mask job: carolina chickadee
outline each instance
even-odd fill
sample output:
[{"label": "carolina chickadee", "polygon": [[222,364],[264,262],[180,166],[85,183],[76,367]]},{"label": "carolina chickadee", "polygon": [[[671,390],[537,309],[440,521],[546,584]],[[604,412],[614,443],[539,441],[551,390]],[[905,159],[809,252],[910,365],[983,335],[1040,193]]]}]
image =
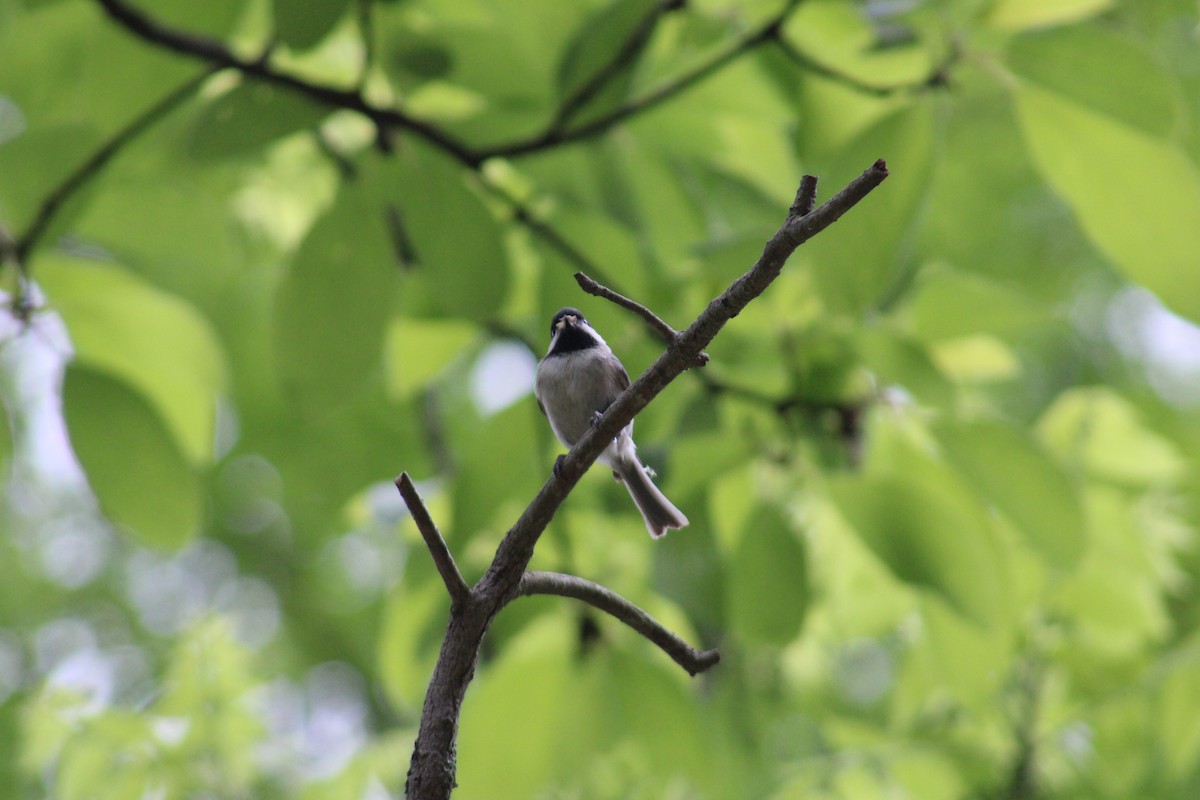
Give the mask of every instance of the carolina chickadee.
[{"label": "carolina chickadee", "polygon": [[[554,315],[551,326],[552,337],[548,351],[538,366],[535,391],[539,406],[546,416],[555,435],[564,446],[570,448],[596,423],[607,408],[630,383],[626,370],[603,339],[588,323],[581,312],[574,308],[563,308]],[[651,481],[647,470],[637,458],[630,421],[596,460],[613,470],[614,477],[624,484],[638,508],[652,537],[659,538],[668,530],[682,528],[688,524],[688,520]]]}]

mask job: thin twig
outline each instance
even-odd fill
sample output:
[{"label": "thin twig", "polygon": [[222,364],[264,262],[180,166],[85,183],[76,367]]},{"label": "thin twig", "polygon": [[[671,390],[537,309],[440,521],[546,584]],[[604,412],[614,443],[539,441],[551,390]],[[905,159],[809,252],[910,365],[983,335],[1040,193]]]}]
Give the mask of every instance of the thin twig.
[{"label": "thin twig", "polygon": [[679,334],[675,329],[643,305],[600,284],[581,271],[574,274],[574,278],[582,290],[586,293],[606,299],[642,317],[667,345],[673,345]]},{"label": "thin twig", "polygon": [[582,601],[614,617],[635,630],[662,650],[692,676],[708,670],[720,661],[719,652],[714,649],[699,651],[665,628],[645,611],[628,600],[603,586],[576,576],[553,572],[527,571],[520,580],[519,596],[541,594],[568,597]]},{"label": "thin twig", "polygon": [[423,537],[451,598],[452,614],[470,600],[471,591],[460,572],[446,543],[431,517],[407,472],[404,472],[394,481],[407,506],[410,513]]},{"label": "thin twig", "polygon": [[[627,297],[604,286],[581,271],[574,274],[574,278],[582,290],[586,293],[606,299],[636,314],[646,321],[650,327],[668,346],[673,345],[680,333],[645,306]],[[696,366],[703,366],[709,361],[707,353],[702,353],[697,357]]]}]

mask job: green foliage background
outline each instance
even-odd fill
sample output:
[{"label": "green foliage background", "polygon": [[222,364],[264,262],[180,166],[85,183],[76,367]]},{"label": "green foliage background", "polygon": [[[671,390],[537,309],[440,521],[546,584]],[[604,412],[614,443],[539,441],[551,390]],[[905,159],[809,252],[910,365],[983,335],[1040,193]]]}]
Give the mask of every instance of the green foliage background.
[{"label": "green foliage background", "polygon": [[[9,474],[0,542],[0,790],[6,796],[376,798],[398,793],[449,602],[389,480],[402,469],[414,475],[469,580],[481,574],[501,536],[547,476],[557,447],[526,388],[554,309],[580,305],[635,374],[661,347],[628,313],[580,294],[570,277],[579,268],[682,326],[752,261],[783,218],[802,173],[819,174],[823,197],[882,156],[893,176],[841,222],[796,253],[783,277],[713,343],[709,367],[682,376],[637,421],[641,449],[693,526],[652,544],[622,490],[597,469],[570,498],[542,541],[533,566],[582,574],[628,596],[694,644],[721,647],[722,664],[694,681],[637,635],[569,600],[522,599],[497,619],[463,710],[457,798],[1193,798],[1200,794],[1200,550],[1200,332],[1185,320],[1200,318],[1200,9],[1193,0],[690,1],[378,0],[140,0],[138,8],[166,27],[224,46],[241,69],[136,36],[95,0],[0,1],[0,226],[6,287],[0,456]],[[514,402],[480,403],[482,375],[516,390]],[[79,471],[53,434],[58,398]]]}]

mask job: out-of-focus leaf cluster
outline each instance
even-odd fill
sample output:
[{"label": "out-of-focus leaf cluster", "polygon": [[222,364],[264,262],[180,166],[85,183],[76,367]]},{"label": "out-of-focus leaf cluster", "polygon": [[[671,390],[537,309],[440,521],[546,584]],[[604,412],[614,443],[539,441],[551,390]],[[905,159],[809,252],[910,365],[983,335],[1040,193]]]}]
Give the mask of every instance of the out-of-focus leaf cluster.
[{"label": "out-of-focus leaf cluster", "polygon": [[[695,682],[629,629],[563,599],[520,599],[495,620],[462,716],[457,797],[1192,797],[1200,786],[1198,531],[1200,513],[1200,269],[1200,66],[1195,3],[1067,0],[864,3],[851,0],[537,3],[532,0],[137,3],[161,22],[217,39],[288,74],[396,109],[440,133],[380,129],[358,114],[228,70],[212,73],[165,115],[143,116],[206,67],[122,31],[93,0],[5,1],[0,11],[0,229],[15,240],[32,228],[56,188],[115,137],[116,155],[65,199],[22,264],[40,308],[29,321],[5,320],[0,461],[10,473],[0,548],[0,785],[57,797],[226,796],[356,798],[397,790],[449,606],[445,593],[389,479],[410,471],[469,580],[481,575],[502,535],[548,475],[557,447],[528,392],[553,310],[579,305],[636,376],[662,349],[636,318],[580,292],[570,275],[580,268],[681,326],[757,258],[804,173],[820,175],[822,199],[881,156],[893,176],[849,215],[796,253],[780,280],[715,340],[704,372],[682,376],[636,422],[641,453],[693,525],[651,544],[623,490],[598,469],[581,482],[540,543],[533,567],[578,573],[624,594],[691,642],[722,648],[721,666]],[[11,260],[1,276],[10,299],[21,289]]]}]

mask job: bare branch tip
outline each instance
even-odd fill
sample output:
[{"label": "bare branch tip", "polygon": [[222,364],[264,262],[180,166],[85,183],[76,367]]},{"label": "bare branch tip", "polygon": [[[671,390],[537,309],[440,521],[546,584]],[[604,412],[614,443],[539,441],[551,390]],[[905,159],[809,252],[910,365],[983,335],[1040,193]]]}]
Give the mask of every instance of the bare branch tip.
[{"label": "bare branch tip", "polygon": [[469,599],[470,589],[459,570],[445,541],[424,504],[409,474],[405,470],[395,479],[395,483],[417,527],[425,541],[428,549],[450,596],[453,607],[460,607]]},{"label": "bare branch tip", "polygon": [[579,286],[585,291],[589,291],[589,289],[597,285],[596,282],[582,271],[576,271],[573,276]]},{"label": "bare branch tip", "polygon": [[789,217],[796,217],[805,216],[811,212],[815,206],[816,201],[818,180],[815,176],[806,174],[802,178],[794,201],[789,211]]},{"label": "bare branch tip", "polygon": [[720,661],[720,652],[716,649],[711,649],[696,654],[693,662],[687,670],[693,677],[708,670],[717,665]]}]

